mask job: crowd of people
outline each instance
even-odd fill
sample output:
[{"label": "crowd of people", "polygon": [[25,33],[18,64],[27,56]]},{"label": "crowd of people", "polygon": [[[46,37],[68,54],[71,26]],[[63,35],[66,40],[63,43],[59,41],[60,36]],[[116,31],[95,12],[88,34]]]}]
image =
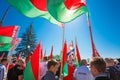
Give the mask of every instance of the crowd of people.
[{"label": "crowd of people", "polygon": [[[88,64],[86,59],[82,59],[81,61],[81,65],[79,66],[77,66],[69,64],[69,60],[68,63],[68,75],[64,77],[62,76],[61,69],[61,61],[59,60],[48,60],[48,58],[46,57],[44,57],[43,60],[40,65],[40,72],[39,77],[40,75],[40,80],[120,80],[120,64],[119,60],[115,60],[111,58],[104,58],[106,59],[100,58],[93,58],[90,62],[90,64]],[[10,62],[7,58],[4,58],[0,60],[0,80],[24,80],[24,71],[27,65],[27,61],[26,61],[22,59],[16,60],[18,59],[13,58]]]}]

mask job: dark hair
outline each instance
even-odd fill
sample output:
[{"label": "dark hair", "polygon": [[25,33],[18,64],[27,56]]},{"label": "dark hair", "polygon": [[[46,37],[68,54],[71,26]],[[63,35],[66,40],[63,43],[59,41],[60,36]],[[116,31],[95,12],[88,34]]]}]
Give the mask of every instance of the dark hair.
[{"label": "dark hair", "polygon": [[106,64],[104,60],[102,59],[104,58],[94,58],[93,61],[91,61],[90,65],[95,67],[96,68],[98,72],[103,73],[105,72],[106,68]]},{"label": "dark hair", "polygon": [[46,57],[45,55],[43,58],[43,61],[47,61],[48,59],[47,55]]},{"label": "dark hair", "polygon": [[82,65],[87,65],[87,63],[86,59],[82,59],[82,61],[81,59]]},{"label": "dark hair", "polygon": [[49,60],[47,64],[47,68],[50,69],[51,66],[56,66],[58,63],[54,60]]},{"label": "dark hair", "polygon": [[3,58],[1,61],[2,64],[4,62],[7,61],[9,60],[7,58]]}]

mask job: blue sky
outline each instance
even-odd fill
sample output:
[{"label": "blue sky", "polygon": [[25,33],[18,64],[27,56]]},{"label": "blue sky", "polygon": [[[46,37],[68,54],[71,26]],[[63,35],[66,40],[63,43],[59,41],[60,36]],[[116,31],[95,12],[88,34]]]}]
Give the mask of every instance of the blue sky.
[{"label": "blue sky", "polygon": [[[87,6],[91,14],[90,19],[92,28],[93,38],[95,45],[98,51],[102,57],[120,57],[120,0],[91,0],[87,0]],[[39,41],[41,40],[45,50],[46,48],[47,55],[49,55],[52,44],[54,47],[53,53],[55,54],[59,54],[62,47],[62,28],[56,25],[51,23],[47,20],[43,18],[29,18],[21,14],[13,8],[11,7],[9,12],[3,24],[3,26],[14,25],[19,25],[20,27],[20,31],[18,36],[20,36],[30,24],[32,22]],[[87,19],[86,15],[83,15],[70,22],[65,24],[65,39],[67,42],[68,45],[71,41],[73,41],[75,42],[74,38],[77,37],[78,44],[80,52],[81,57],[84,58],[91,58],[92,51],[91,46],[90,36],[89,31],[87,24]],[[9,4],[4,0],[0,0],[0,19],[2,18],[3,14],[8,6]]]}]

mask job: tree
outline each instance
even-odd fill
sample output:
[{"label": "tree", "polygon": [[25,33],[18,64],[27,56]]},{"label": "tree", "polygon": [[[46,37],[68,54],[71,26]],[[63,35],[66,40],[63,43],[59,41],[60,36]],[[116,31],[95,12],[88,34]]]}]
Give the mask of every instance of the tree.
[{"label": "tree", "polygon": [[33,24],[31,22],[30,26],[25,30],[27,31],[23,33],[21,37],[22,39],[20,43],[16,49],[18,55],[21,51],[22,52],[22,56],[26,56],[27,58],[28,54],[29,54],[34,51],[35,48],[37,44],[37,38],[33,28]]}]

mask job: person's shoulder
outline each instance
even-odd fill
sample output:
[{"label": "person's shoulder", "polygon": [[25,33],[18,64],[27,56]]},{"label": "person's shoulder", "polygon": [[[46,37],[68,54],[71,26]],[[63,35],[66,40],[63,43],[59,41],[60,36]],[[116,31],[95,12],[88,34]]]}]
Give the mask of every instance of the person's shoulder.
[{"label": "person's shoulder", "polygon": [[88,67],[86,66],[81,66],[77,69],[82,70],[88,70]]},{"label": "person's shoulder", "polygon": [[47,71],[47,73],[43,76],[43,80],[54,80],[54,76],[51,72]]},{"label": "person's shoulder", "polygon": [[0,67],[3,67],[5,65],[1,64],[0,63]]},{"label": "person's shoulder", "polygon": [[95,80],[111,80],[106,76],[98,76],[100,77],[96,77]]},{"label": "person's shoulder", "polygon": [[13,69],[18,70],[22,70],[22,67],[19,65],[15,65],[13,68]]},{"label": "person's shoulder", "polygon": [[0,64],[0,68],[3,69],[7,68],[2,64]]}]

